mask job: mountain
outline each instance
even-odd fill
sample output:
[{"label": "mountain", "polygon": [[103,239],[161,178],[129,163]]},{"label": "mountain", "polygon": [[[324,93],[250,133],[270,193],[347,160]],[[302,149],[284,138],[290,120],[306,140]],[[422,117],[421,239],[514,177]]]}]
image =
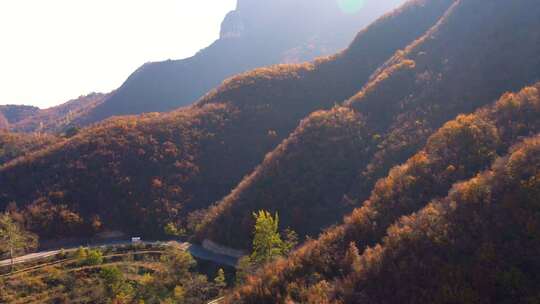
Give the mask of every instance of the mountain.
[{"label": "mountain", "polygon": [[[460,115],[454,120],[448,122],[430,138],[422,149],[403,164],[392,169],[386,178],[380,180],[374,188],[369,198],[344,219],[343,224],[325,231],[317,240],[306,243],[287,260],[282,260],[268,266],[256,277],[245,286],[239,289],[236,297],[243,298],[243,302],[238,299],[236,303],[279,303],[278,299],[290,297],[299,302],[306,301],[307,292],[323,281],[332,282],[347,275],[345,264],[351,243],[362,252],[365,248],[374,247],[379,243],[385,241],[390,227],[402,217],[412,214],[427,206],[431,200],[446,196],[454,184],[460,181],[470,179],[480,172],[487,169],[500,156],[504,156],[512,145],[520,143],[524,138],[533,137],[540,131],[540,123],[537,118],[540,113],[540,82],[513,94],[505,94],[495,104],[482,108],[470,115]],[[291,288],[302,286],[302,292]],[[366,249],[365,256],[371,253]],[[532,161],[531,165],[540,165]],[[299,294],[303,295],[295,299]]]},{"label": "mountain", "polygon": [[537,228],[540,223],[537,203],[540,186],[537,179],[540,166],[540,141],[537,135],[516,147],[508,156],[497,161],[491,169],[468,181],[454,186],[448,196],[441,200],[435,200],[416,214],[403,218],[388,230],[388,234],[380,245],[365,251],[358,261],[353,262],[355,271],[340,281],[333,297],[345,303],[358,303],[360,295],[362,303],[395,303],[399,302],[434,303],[442,302],[467,303],[521,303],[539,300],[537,274],[540,267],[537,255],[540,251]]},{"label": "mountain", "polygon": [[[347,50],[331,57],[300,65],[282,65],[259,69],[231,78],[190,107],[169,113],[115,118],[82,130],[68,140],[11,162],[0,170],[0,208],[15,201],[23,213],[27,210],[49,209],[62,204],[82,219],[81,227],[58,231],[36,230],[44,237],[65,236],[66,231],[73,234],[86,233],[93,219],[100,217],[105,229],[117,229],[151,235],[161,234],[164,224],[171,221],[184,225],[198,222],[196,216],[186,219],[187,214],[207,207],[224,196],[297,126],[300,120],[313,111],[331,108],[337,102],[347,99],[361,89],[372,73],[399,49],[403,48],[427,30],[448,8],[452,1],[448,0],[412,2],[392,14],[385,16],[361,32]],[[41,223],[55,220],[64,222],[70,219],[54,218],[52,219],[34,219],[36,227],[54,227]]]},{"label": "mountain", "polygon": [[[81,123],[86,124],[100,121],[111,116],[120,115],[167,111],[191,104],[225,79],[236,74],[258,67],[281,63],[296,63],[311,60],[316,57],[331,54],[346,47],[357,32],[381,15],[404,2],[404,0],[364,1],[361,9],[354,12],[343,11],[335,0],[275,0],[271,1],[239,0],[236,10],[228,13],[222,24],[220,38],[211,45],[188,59],[148,63],[142,66],[129,77],[121,87],[102,103],[85,116]],[[302,22],[298,22],[299,13],[302,17]]]},{"label": "mountain", "polygon": [[[263,209],[278,212],[284,226],[298,231],[301,236],[314,236],[369,199],[372,187],[393,167],[406,161],[425,146],[438,129],[461,113],[471,113],[491,103],[507,91],[515,90],[540,78],[538,9],[531,0],[489,2],[440,0],[420,0],[409,2],[396,11],[383,17],[359,33],[349,48],[338,54],[310,63],[260,68],[231,78],[199,100],[195,105],[168,113],[114,118],[86,129],[67,140],[17,159],[0,168],[0,204],[3,208],[14,201],[32,229],[46,238],[94,233],[92,222],[99,219],[105,229],[118,229],[130,232],[159,236],[165,223],[172,222],[196,231],[199,240],[206,238],[235,248],[248,248],[251,240],[252,211]],[[204,212],[200,210],[219,200],[217,204]],[[37,217],[40,213],[51,214],[49,218]]]},{"label": "mountain", "polygon": [[[483,2],[467,0],[455,2],[438,21],[433,22],[433,27],[408,46],[388,60],[371,78],[361,91],[340,107],[311,114],[300,126],[227,196],[207,211],[198,228],[199,240],[207,238],[230,247],[248,249],[251,243],[250,227],[254,224],[252,213],[258,210],[267,210],[279,213],[282,225],[296,231],[302,236],[316,236],[326,227],[333,225],[368,198],[372,188],[392,167],[405,161],[419,150],[433,133],[446,122],[461,113],[469,113],[492,102],[505,92],[519,90],[523,85],[540,80],[540,56],[534,53],[540,50],[540,19],[536,18],[539,12],[532,1],[519,1],[511,4],[506,1]],[[433,5],[438,1],[421,1],[418,5]]]},{"label": "mountain", "polygon": [[92,108],[103,101],[107,95],[98,93],[91,93],[60,105],[46,109],[41,109],[32,106],[10,105],[4,105],[0,106],[0,168],[9,162],[21,157],[25,158],[32,153],[48,148],[63,141],[68,137],[74,136],[79,130],[79,119],[83,116]]},{"label": "mountain", "polygon": [[81,119],[90,111],[104,101],[110,95],[99,93],[90,93],[92,94],[84,95],[57,106],[45,109],[41,109],[31,106],[22,106],[10,105],[0,106],[0,114],[4,114],[7,118],[8,124],[5,128],[15,132],[36,132],[59,133],[64,132],[71,128],[79,127],[82,123]]},{"label": "mountain", "polygon": [[[89,236],[112,229],[159,239],[170,224],[186,233],[191,242],[209,240],[225,247],[247,251],[260,244],[273,253],[279,251],[267,243],[279,243],[273,227],[298,231],[301,244],[285,255],[251,267],[240,264],[238,282],[219,301],[238,304],[471,303],[539,303],[540,235],[540,7],[536,0],[412,0],[363,29],[345,51],[307,63],[274,65],[231,76],[192,105],[170,112],[114,117],[66,135],[55,137],[41,146],[29,134],[0,133],[0,156],[6,160],[0,168],[0,208],[8,210],[13,218],[44,239]],[[269,3],[239,2],[238,11],[227,16],[222,35],[227,39],[239,38],[260,24],[259,34],[275,19],[271,8],[291,5],[286,0]],[[254,222],[253,213],[262,210],[278,215],[273,223]],[[250,20],[244,13],[264,9],[269,14]],[[253,240],[252,231],[262,232]],[[17,153],[5,153],[14,147]]]},{"label": "mountain", "polygon": [[[537,226],[539,222],[537,201],[539,187],[537,178],[540,167],[540,141],[537,135],[516,146],[507,156],[496,161],[492,168],[465,182],[456,184],[446,198],[434,200],[416,213],[403,217],[389,228],[381,243],[360,253],[354,242],[350,243],[344,252],[340,251],[342,275],[334,281],[319,280],[308,289],[301,288],[301,282],[293,282],[287,287],[291,294],[302,294],[307,299],[304,303],[518,303],[538,300],[537,280],[536,273],[540,266],[536,257],[540,249]],[[295,298],[281,298],[279,293],[270,295],[268,290],[246,286],[227,303],[284,303],[283,299],[293,302]],[[266,293],[266,299],[252,297],[251,293]]]},{"label": "mountain", "polygon": [[0,122],[0,126],[4,125],[4,128],[7,129],[9,125],[14,124],[20,121],[29,116],[33,115],[39,111],[39,108],[31,106],[17,105],[0,105],[0,121],[4,121],[4,123]]}]

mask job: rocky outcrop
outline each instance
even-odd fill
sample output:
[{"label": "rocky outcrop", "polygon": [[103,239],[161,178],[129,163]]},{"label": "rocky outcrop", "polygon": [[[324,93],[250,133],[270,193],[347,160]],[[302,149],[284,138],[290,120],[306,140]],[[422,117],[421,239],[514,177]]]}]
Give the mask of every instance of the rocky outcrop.
[{"label": "rocky outcrop", "polygon": [[233,38],[241,36],[244,30],[244,25],[240,13],[237,11],[230,11],[226,16],[224,20],[221,25],[220,38],[221,39]]}]

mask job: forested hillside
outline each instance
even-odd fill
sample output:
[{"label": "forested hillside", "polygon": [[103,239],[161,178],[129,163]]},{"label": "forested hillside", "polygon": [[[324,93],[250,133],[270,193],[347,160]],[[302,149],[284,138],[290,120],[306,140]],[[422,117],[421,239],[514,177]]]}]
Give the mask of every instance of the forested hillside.
[{"label": "forested hillside", "polygon": [[308,289],[301,281],[291,282],[287,287],[288,297],[281,293],[285,290],[268,289],[248,285],[242,288],[230,299],[230,303],[282,303],[295,301],[298,296],[304,299],[302,303],[523,303],[538,301],[538,284],[536,273],[539,267],[537,256],[540,250],[538,240],[538,195],[540,188],[538,184],[538,174],[540,167],[540,141],[536,135],[513,149],[509,155],[496,161],[491,170],[482,173],[466,182],[456,184],[445,199],[436,199],[416,213],[403,217],[389,228],[379,244],[361,251],[353,239],[347,247],[335,250],[341,254],[339,278],[334,281],[322,280],[315,272],[311,272],[313,285]]},{"label": "forested hillside", "polygon": [[11,126],[11,130],[19,132],[38,132],[59,133],[64,132],[72,128],[77,128],[83,124],[82,119],[93,109],[105,101],[111,94],[91,93],[69,101],[58,106],[40,110],[32,115],[27,116]]},{"label": "forested hillside", "polygon": [[40,150],[61,140],[59,137],[47,134],[29,133],[13,133],[0,130],[0,167],[4,164],[18,157],[23,156],[23,157],[33,152]]},{"label": "forested hillside", "polygon": [[[485,169],[500,155],[504,155],[511,145],[519,142],[522,138],[536,134],[540,131],[540,123],[537,118],[540,113],[540,83],[534,86],[525,88],[516,94],[506,94],[493,105],[469,115],[461,115],[454,120],[447,123],[430,138],[425,147],[405,163],[392,169],[386,178],[380,180],[374,188],[369,199],[345,218],[344,223],[323,233],[318,240],[309,242],[301,248],[286,261],[280,261],[273,265],[269,265],[259,277],[246,286],[248,300],[252,296],[260,300],[252,303],[272,303],[262,299],[283,299],[289,296],[299,296],[295,286],[305,286],[305,291],[324,280],[330,282],[343,276],[342,265],[351,241],[361,251],[368,246],[373,246],[382,240],[388,228],[401,217],[422,209],[430,200],[446,195],[454,183],[474,177],[477,173]],[[269,294],[259,294],[252,290],[268,290]]]},{"label": "forested hillside", "polygon": [[[81,129],[73,127],[103,118],[112,110],[122,113],[132,105],[134,113],[147,108],[149,100],[159,103],[185,91],[182,85],[155,98],[162,88],[178,82],[176,64],[185,68],[184,62],[149,64],[132,76],[121,90],[111,95],[93,94],[70,102],[63,107],[46,110],[18,107],[0,107],[0,129],[50,130],[61,134],[0,132],[0,212],[6,211],[4,225],[35,233],[43,240],[89,237],[105,232],[118,231],[149,238],[177,237],[237,256],[251,251],[238,261],[234,288],[230,276],[220,269],[214,282],[188,271],[193,263],[182,251],[152,253],[165,258],[146,260],[155,271],[143,274],[127,267],[121,282],[132,289],[116,292],[104,288],[107,299],[128,299],[121,303],[157,302],[200,303],[222,296],[216,303],[245,304],[343,304],[448,303],[487,304],[540,303],[540,28],[540,6],[537,0],[412,0],[360,31],[346,50],[308,63],[275,65],[248,71],[228,78],[190,106],[163,113],[114,117]],[[287,48],[298,41],[280,40],[279,35],[310,1],[295,2],[294,10],[280,13],[293,2],[286,0],[260,3],[244,0],[224,21],[221,45],[254,34],[276,36]],[[36,281],[5,281],[6,300],[27,295]],[[311,37],[310,25],[326,23],[308,20],[290,34],[301,40]],[[80,284],[62,284],[59,289],[74,299],[83,288]],[[312,10],[336,9],[333,1],[316,3]],[[210,70],[205,65],[191,74],[203,77]],[[107,282],[89,271],[89,282]],[[293,57],[304,53],[302,47],[286,54]],[[287,19],[274,29],[270,26],[279,17]],[[250,45],[245,51],[255,53],[262,45]],[[46,293],[49,285],[40,284],[35,289]],[[342,23],[324,29],[335,33]],[[87,299],[105,299],[97,292]],[[134,84],[154,79],[149,86]],[[107,105],[109,97],[119,102]]]},{"label": "forested hillside", "polygon": [[[63,143],[27,156],[0,169],[1,188],[0,203],[2,207],[14,201],[23,213],[26,208],[50,210],[59,205],[65,206],[82,220],[76,222],[87,227],[94,219],[99,218],[103,228],[115,228],[149,234],[160,234],[164,224],[171,221],[186,226],[186,214],[209,205],[222,197],[271,150],[297,126],[301,118],[318,109],[331,108],[334,104],[355,94],[381,64],[397,50],[404,47],[428,29],[446,10],[452,1],[447,0],[428,1],[414,1],[394,13],[384,17],[359,34],[348,50],[334,56],[304,65],[283,65],[255,70],[228,80],[192,107],[165,114],[154,114],[113,119],[84,130]],[[86,228],[57,231],[36,231],[47,235],[60,237],[66,232],[75,235]],[[70,219],[58,219],[62,222]]]},{"label": "forested hillside", "polygon": [[[50,108],[44,109],[40,109],[36,107],[28,106],[10,105],[0,106],[0,129],[6,129],[11,131],[20,133],[25,132],[29,133],[36,132],[57,133],[70,132],[84,124],[81,120],[84,117],[95,107],[103,102],[110,95],[98,93],[91,93]],[[2,128],[2,116],[5,116],[6,122]]]},{"label": "forested hillside", "polygon": [[331,226],[349,211],[358,206],[367,198],[376,181],[387,173],[390,168],[405,161],[423,146],[430,135],[447,121],[461,113],[469,113],[494,101],[506,91],[518,90],[523,85],[540,79],[540,58],[537,54],[540,49],[540,8],[532,1],[491,1],[487,3],[476,1],[456,1],[442,18],[426,33],[402,51],[398,52],[373,75],[369,83],[355,96],[349,99],[342,108],[312,114],[249,176],[245,178],[231,194],[209,210],[200,230],[200,238],[209,238],[233,247],[248,248],[250,243],[249,227],[254,224],[251,212],[262,209],[279,212],[284,227],[290,227],[301,235],[315,236],[325,227]]}]

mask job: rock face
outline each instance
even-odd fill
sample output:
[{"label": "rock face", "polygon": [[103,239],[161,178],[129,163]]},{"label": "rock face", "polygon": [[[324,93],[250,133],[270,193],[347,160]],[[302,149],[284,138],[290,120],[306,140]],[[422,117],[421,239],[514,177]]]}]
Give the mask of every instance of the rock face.
[{"label": "rock face", "polygon": [[384,13],[399,5],[405,0],[366,0],[362,10],[354,14],[342,12],[336,0],[239,0],[236,10],[228,13],[222,24],[220,39],[190,58],[145,64],[130,76],[124,84],[104,102],[91,111],[81,120],[81,124],[88,124],[116,115],[134,114],[167,111],[190,104],[228,77],[261,66],[310,60],[317,56],[328,55],[346,47],[358,31]]},{"label": "rock face", "polygon": [[238,11],[230,11],[226,16],[224,20],[221,25],[220,38],[221,39],[233,38],[242,36],[245,27],[241,16]]}]

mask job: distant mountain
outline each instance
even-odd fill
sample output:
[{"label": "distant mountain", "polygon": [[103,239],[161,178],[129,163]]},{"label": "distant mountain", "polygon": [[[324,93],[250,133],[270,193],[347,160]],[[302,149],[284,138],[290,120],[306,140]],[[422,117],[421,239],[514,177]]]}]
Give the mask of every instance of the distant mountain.
[{"label": "distant mountain", "polygon": [[40,109],[36,107],[12,105],[0,106],[0,114],[4,114],[7,118],[8,123],[5,128],[15,132],[38,132],[59,133],[64,132],[68,129],[78,127],[82,124],[81,120],[87,113],[105,100],[110,95],[98,93],[93,93],[76,98],[57,106],[45,109]]},{"label": "distant mountain", "polygon": [[4,118],[6,123],[10,125],[15,124],[26,118],[35,114],[39,111],[39,108],[31,106],[19,105],[0,105],[0,113]]},{"label": "distant mountain", "polygon": [[381,15],[398,6],[403,0],[366,0],[359,11],[344,12],[335,0],[275,0],[269,1],[247,0],[239,0],[236,9],[228,14],[222,24],[220,38],[211,45],[190,58],[145,64],[131,75],[122,86],[101,104],[88,113],[80,123],[87,124],[96,122],[115,115],[138,114],[148,112],[162,112],[191,104],[226,78],[239,73],[258,67],[281,63],[303,62],[319,56],[331,54],[346,47],[357,32]]}]

